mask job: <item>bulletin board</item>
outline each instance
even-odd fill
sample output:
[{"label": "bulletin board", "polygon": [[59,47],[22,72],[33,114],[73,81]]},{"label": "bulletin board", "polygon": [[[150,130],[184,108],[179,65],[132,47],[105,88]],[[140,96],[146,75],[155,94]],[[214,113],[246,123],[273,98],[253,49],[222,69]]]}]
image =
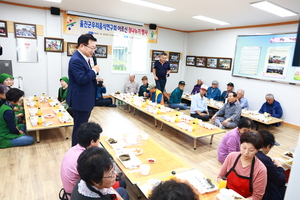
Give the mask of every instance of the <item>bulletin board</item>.
[{"label": "bulletin board", "polygon": [[296,33],[286,33],[282,34],[258,35],[241,35],[237,36],[236,48],[235,53],[234,61],[233,65],[232,76],[249,78],[250,79],[256,79],[270,81],[282,83],[286,83],[294,85],[300,85],[300,68],[292,66],[292,62],[296,43]]}]

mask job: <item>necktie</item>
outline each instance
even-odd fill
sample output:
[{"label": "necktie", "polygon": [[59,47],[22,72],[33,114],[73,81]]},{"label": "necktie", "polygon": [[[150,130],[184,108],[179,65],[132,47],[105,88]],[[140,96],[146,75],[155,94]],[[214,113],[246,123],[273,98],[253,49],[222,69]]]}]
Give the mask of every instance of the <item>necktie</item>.
[{"label": "necktie", "polygon": [[92,68],[90,63],[90,59],[88,59],[88,63],[90,68]]}]

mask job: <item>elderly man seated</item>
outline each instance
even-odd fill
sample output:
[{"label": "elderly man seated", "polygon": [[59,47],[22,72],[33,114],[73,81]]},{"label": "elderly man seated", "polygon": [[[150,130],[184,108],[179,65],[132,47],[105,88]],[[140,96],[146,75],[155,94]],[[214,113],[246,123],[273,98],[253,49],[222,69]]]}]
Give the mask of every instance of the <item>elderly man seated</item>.
[{"label": "elderly man seated", "polygon": [[[272,94],[268,94],[265,96],[266,100],[266,101],[262,106],[259,111],[259,113],[267,113],[268,116],[276,117],[277,118],[281,118],[283,114],[282,108],[279,102],[274,99],[274,95]],[[278,123],[278,127],[280,124],[281,123]]]},{"label": "elderly man seated", "polygon": [[244,96],[245,93],[244,90],[240,89],[237,91],[237,98],[240,105],[242,109],[249,109],[249,105],[247,100]]},{"label": "elderly man seated", "polygon": [[190,110],[191,116],[192,117],[200,119],[204,121],[209,121],[209,113],[207,107],[206,100],[204,97],[207,91],[207,87],[206,85],[202,85],[200,91],[200,93],[192,96],[191,101],[191,106]]},{"label": "elderly man seated", "polygon": [[183,103],[181,103],[181,98],[184,90],[185,84],[185,82],[184,81],[180,81],[177,88],[175,88],[171,94],[170,99],[168,102],[169,107],[172,108],[184,110],[188,109],[187,108],[187,104]]},{"label": "elderly man seated", "polygon": [[150,83],[147,89],[148,91],[149,89],[150,94],[149,96],[151,101],[154,103],[156,102],[158,104],[164,105],[164,101],[163,94],[159,89],[157,89],[156,85],[152,83]]},{"label": "elderly man seated", "polygon": [[220,102],[221,101],[226,102],[226,100],[228,96],[229,93],[232,92],[233,92],[234,86],[235,85],[231,82],[230,81],[227,85],[227,90],[222,92],[224,93],[221,94]]},{"label": "elderly man seated", "polygon": [[125,83],[125,93],[133,93],[135,94],[139,92],[139,85],[136,81],[135,83],[135,75],[133,74],[132,73],[129,77],[129,81]]},{"label": "elderly man seated", "polygon": [[237,94],[234,92],[230,92],[228,95],[228,101],[211,119],[215,125],[223,129],[226,128],[233,128],[237,127],[238,123],[240,119],[241,113],[241,108],[238,102],[237,101]]},{"label": "elderly man seated", "polygon": [[213,99],[219,101],[221,97],[221,92],[219,88],[218,87],[218,81],[214,80],[212,83],[212,86],[208,88],[206,96],[209,99]]}]

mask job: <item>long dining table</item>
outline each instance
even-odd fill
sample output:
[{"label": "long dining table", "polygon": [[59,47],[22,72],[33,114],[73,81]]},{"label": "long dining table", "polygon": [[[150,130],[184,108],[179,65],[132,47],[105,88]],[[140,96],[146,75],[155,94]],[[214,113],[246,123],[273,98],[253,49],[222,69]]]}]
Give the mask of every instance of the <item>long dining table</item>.
[{"label": "long dining table", "polygon": [[[37,107],[30,107],[30,105],[28,105],[28,99],[26,96],[23,101],[24,101],[24,109],[25,115],[26,127],[27,131],[35,131],[36,133],[36,140],[38,144],[40,141],[40,131],[49,129],[60,128],[64,128],[64,136],[67,140],[68,138],[68,127],[73,126],[74,124],[73,120],[68,122],[60,122],[59,118],[54,110],[55,108],[50,105],[49,102],[45,101],[41,101],[40,97],[37,98],[39,102],[39,108],[41,108],[42,114],[43,119],[44,117],[44,122],[42,124],[32,125],[31,121],[31,117],[34,117],[30,115],[30,109],[37,109]],[[44,116],[48,116],[52,115],[53,117],[48,118]],[[63,110],[65,114],[68,111]],[[48,126],[47,123],[52,123]],[[37,115],[38,114],[34,115],[37,116]],[[69,116],[69,117],[73,118],[70,116]]]}]

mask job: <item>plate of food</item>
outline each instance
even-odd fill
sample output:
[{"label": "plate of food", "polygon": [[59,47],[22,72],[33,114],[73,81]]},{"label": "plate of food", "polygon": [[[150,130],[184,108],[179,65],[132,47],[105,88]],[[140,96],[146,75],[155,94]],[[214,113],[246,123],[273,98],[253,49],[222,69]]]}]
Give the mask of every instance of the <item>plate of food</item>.
[{"label": "plate of food", "polygon": [[293,159],[294,157],[294,153],[289,151],[284,152],[282,155],[284,158],[290,159]]},{"label": "plate of food", "polygon": [[125,147],[126,145],[126,143],[122,140],[118,138],[113,137],[109,137],[109,138],[105,140],[112,148],[116,148],[116,147],[120,148],[121,147]]},{"label": "plate of food", "polygon": [[45,114],[44,117],[47,118],[51,118],[55,116],[54,114]]},{"label": "plate of food", "polygon": [[132,153],[121,153],[123,154],[118,154],[116,155],[120,162],[123,164],[125,168],[129,169],[133,169],[138,167],[138,166],[142,164],[141,160],[138,158]]},{"label": "plate of food", "polygon": [[130,151],[131,152],[135,155],[137,156],[143,154],[143,150],[139,148],[131,148]]}]

